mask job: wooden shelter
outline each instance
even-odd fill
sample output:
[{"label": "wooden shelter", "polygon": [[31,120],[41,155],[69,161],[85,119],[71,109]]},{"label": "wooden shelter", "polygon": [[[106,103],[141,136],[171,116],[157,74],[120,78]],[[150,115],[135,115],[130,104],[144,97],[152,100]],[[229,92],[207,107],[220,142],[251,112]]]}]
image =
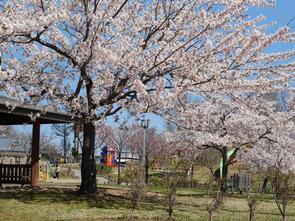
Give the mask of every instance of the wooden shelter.
[{"label": "wooden shelter", "polygon": [[[32,133],[31,163],[30,165],[20,165],[0,164],[0,184],[5,183],[31,184],[32,188],[38,186],[39,172],[40,132],[40,128],[41,124],[47,124],[68,123],[73,122],[74,118],[70,115],[54,111],[45,111],[41,108],[36,106],[23,106],[19,105],[16,101],[6,97],[0,96],[0,125],[16,125],[29,124],[33,126]],[[32,122],[31,116],[33,114],[41,115]]]}]

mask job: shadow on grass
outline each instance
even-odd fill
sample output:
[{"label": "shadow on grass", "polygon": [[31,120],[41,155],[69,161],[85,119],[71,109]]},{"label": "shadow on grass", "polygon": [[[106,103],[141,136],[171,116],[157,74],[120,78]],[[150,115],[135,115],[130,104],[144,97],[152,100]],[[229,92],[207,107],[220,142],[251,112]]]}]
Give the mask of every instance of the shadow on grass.
[{"label": "shadow on grass", "polygon": [[51,189],[32,190],[28,189],[25,190],[21,189],[6,189],[0,191],[0,200],[16,200],[23,203],[28,204],[42,204],[46,205],[59,203],[73,205],[82,205],[88,208],[96,207],[97,208],[123,208],[130,209],[130,201],[127,196],[119,196],[108,193],[105,191],[99,191],[99,193],[93,196],[89,196],[81,195],[77,192],[73,190],[69,190],[61,189],[49,188]]},{"label": "shadow on grass", "polygon": [[[16,200],[23,203],[27,204],[40,205],[55,205],[58,203],[66,204],[72,207],[99,208],[106,209],[122,209],[131,210],[131,202],[128,189],[121,189],[98,188],[98,193],[94,195],[90,196],[82,195],[78,193],[76,189],[67,189],[50,187],[48,188],[43,188],[40,190],[25,189],[19,188],[4,189],[0,190],[0,200]],[[152,211],[155,209],[165,210],[165,199],[163,194],[153,194],[148,192],[143,201],[140,207],[147,210]]]}]

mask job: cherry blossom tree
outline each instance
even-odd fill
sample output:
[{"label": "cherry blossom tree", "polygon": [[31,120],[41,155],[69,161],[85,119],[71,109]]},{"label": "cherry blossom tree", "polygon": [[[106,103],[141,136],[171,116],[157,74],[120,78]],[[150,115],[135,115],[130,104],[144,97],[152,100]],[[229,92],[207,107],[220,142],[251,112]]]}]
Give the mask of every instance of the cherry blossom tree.
[{"label": "cherry blossom tree", "polygon": [[223,191],[226,191],[227,176],[230,163],[228,153],[230,149],[235,156],[240,152],[242,153],[250,148],[260,149],[260,144],[263,140],[272,142],[279,139],[289,143],[294,143],[294,139],[290,136],[282,136],[288,131],[293,131],[292,118],[295,114],[291,111],[285,112],[278,112],[278,102],[269,101],[265,99],[265,96],[259,96],[259,98],[251,96],[251,99],[244,98],[243,103],[228,99],[220,100],[214,104],[211,102],[205,102],[194,104],[188,104],[183,108],[182,112],[177,112],[173,109],[173,114],[177,113],[178,118],[174,118],[174,122],[179,126],[178,135],[173,138],[177,140],[184,136],[188,143],[196,148],[203,149],[213,148],[219,152],[223,162],[222,166],[217,172],[216,176],[221,178],[221,187]]},{"label": "cherry blossom tree", "polygon": [[287,212],[287,206],[288,202],[291,198],[290,196],[292,179],[294,178],[295,162],[295,155],[294,146],[295,142],[294,138],[290,139],[291,134],[287,135],[285,129],[290,133],[289,128],[292,128],[293,132],[295,127],[294,122],[289,122],[289,126],[285,124],[283,130],[285,131],[282,131],[271,139],[259,142],[259,148],[255,148],[247,153],[243,158],[245,163],[250,166],[251,170],[256,173],[260,175],[271,182],[272,188],[274,192],[274,199],[282,217],[282,220],[286,220]]},{"label": "cherry blossom tree", "polygon": [[[272,34],[267,34],[268,25],[258,25],[265,18],[261,16],[254,18],[247,16],[247,11],[250,6],[274,6],[273,0],[217,0],[191,1],[187,0],[163,1],[124,0],[120,1],[104,0],[61,0],[8,0],[0,5],[0,41],[3,54],[3,65],[6,71],[1,71],[0,82],[3,93],[16,99],[23,103],[36,103],[46,108],[51,107],[63,109],[82,119],[84,126],[84,137],[82,155],[82,181],[80,191],[84,193],[94,193],[96,189],[94,150],[95,142],[95,124],[100,124],[107,117],[126,109],[133,114],[141,112],[157,112],[159,108],[169,108],[175,104],[169,101],[176,99],[190,91],[200,94],[216,91],[219,93],[246,90],[270,90],[287,81],[294,69],[294,62],[275,62],[283,60],[289,61],[295,50],[270,54],[265,54],[264,49],[276,42],[294,42],[294,34],[285,27]],[[255,73],[255,80],[246,80]]]},{"label": "cherry blossom tree", "polygon": [[290,191],[292,183],[292,179],[294,178],[295,164],[295,153],[294,146],[295,142],[294,131],[295,127],[294,94],[288,93],[282,101],[281,107],[276,113],[277,123],[271,126],[272,133],[268,134],[267,139],[259,140],[255,146],[257,147],[252,149],[241,158],[250,168],[255,173],[261,175],[264,179],[262,190],[265,188],[267,181],[271,182],[272,189],[274,193],[274,198],[283,220],[287,220],[287,206],[290,199]]}]

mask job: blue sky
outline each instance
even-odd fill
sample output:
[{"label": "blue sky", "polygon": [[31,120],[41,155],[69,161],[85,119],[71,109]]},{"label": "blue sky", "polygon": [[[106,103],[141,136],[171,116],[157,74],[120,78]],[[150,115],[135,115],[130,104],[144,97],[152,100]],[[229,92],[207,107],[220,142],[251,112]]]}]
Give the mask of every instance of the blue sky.
[{"label": "blue sky", "polygon": [[[262,14],[267,16],[267,21],[277,21],[277,25],[273,28],[278,28],[287,24],[294,15],[295,17],[295,1],[293,0],[277,0],[276,5],[276,7],[272,8],[251,8],[251,9],[250,13],[254,15]],[[293,21],[293,31],[295,27],[295,21]]]},{"label": "blue sky", "polygon": [[[250,15],[255,16],[260,14],[264,14],[267,18],[265,22],[270,22],[275,21],[278,23],[269,31],[274,31],[283,26],[287,24],[295,15],[295,0],[277,0],[277,2],[276,7],[268,8],[251,8],[249,12]],[[163,131],[165,125],[162,119],[159,117],[152,114],[146,114],[145,117],[149,119],[150,119],[150,126],[153,127],[157,128],[159,131]],[[275,51],[279,50],[283,48],[285,49],[289,48],[295,48],[295,44],[277,44],[270,48],[269,51]],[[43,126],[41,130],[48,133],[50,130],[50,126]],[[290,26],[294,32],[295,30],[295,18]],[[113,120],[111,116],[107,121],[108,124],[113,125]],[[20,127],[23,128],[25,127]]]}]

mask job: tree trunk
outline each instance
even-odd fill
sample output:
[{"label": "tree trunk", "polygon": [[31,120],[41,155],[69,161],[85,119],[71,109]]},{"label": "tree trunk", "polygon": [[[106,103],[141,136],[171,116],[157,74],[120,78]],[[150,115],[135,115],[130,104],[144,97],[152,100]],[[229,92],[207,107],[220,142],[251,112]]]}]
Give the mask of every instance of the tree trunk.
[{"label": "tree trunk", "polygon": [[169,205],[168,212],[168,220],[171,221],[172,219],[173,212],[173,208],[170,206]]},{"label": "tree trunk", "polygon": [[133,207],[131,211],[130,217],[130,221],[133,221],[134,220],[134,216],[135,208]]},{"label": "tree trunk", "polygon": [[145,157],[146,161],[145,159],[145,184],[148,185],[149,177],[149,164],[147,154]]},{"label": "tree trunk", "polygon": [[263,183],[262,187],[261,192],[264,192],[262,193],[266,192],[267,182],[268,184],[268,178],[265,178],[263,182]]},{"label": "tree trunk", "polygon": [[278,208],[282,217],[282,221],[286,221],[287,220],[286,217],[286,205],[288,205],[283,202],[281,207],[281,205],[278,197],[278,194],[277,189],[278,191],[277,187],[274,191],[275,191],[275,201]]},{"label": "tree trunk", "polygon": [[212,221],[213,219],[212,218],[212,214],[213,213],[209,212],[208,217],[208,221]]},{"label": "tree trunk", "polygon": [[227,192],[228,188],[227,187],[227,182],[228,170],[227,153],[227,147],[223,147],[223,152],[222,156],[223,160],[222,175],[221,184],[221,188],[220,188],[222,192]]},{"label": "tree trunk", "polygon": [[192,189],[194,185],[194,179],[193,181],[194,175],[194,164],[192,164],[191,167],[190,181],[190,185]]},{"label": "tree trunk", "polygon": [[117,180],[117,185],[120,185],[121,183],[121,168],[120,164],[121,160],[121,153],[119,153],[118,156],[117,169],[118,169]]},{"label": "tree trunk", "polygon": [[286,221],[287,220],[286,213],[286,204],[283,203],[285,202],[283,202],[281,214],[282,216],[282,221]]},{"label": "tree trunk", "polygon": [[83,144],[82,151],[81,175],[82,180],[80,188],[80,192],[84,194],[91,194],[95,193],[97,189],[96,176],[96,167],[94,154],[95,138],[95,126],[91,123],[85,123],[84,126]]},{"label": "tree trunk", "polygon": [[77,133],[75,128],[74,135],[74,149],[77,151],[74,157],[74,162],[77,163],[78,163],[78,158],[79,152],[78,147],[77,143],[78,145],[77,140]]},{"label": "tree trunk", "polygon": [[250,207],[249,210],[249,221],[252,221],[254,216],[254,212],[253,208]]}]

